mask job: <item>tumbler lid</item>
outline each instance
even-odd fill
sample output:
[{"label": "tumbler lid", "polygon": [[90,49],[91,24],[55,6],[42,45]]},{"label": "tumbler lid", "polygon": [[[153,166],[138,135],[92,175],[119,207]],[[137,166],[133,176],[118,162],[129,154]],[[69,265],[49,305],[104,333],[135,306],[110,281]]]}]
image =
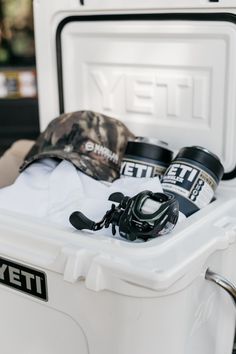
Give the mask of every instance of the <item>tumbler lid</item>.
[{"label": "tumbler lid", "polygon": [[167,165],[171,163],[173,156],[173,151],[170,150],[165,147],[158,145],[150,143],[139,141],[129,141],[126,148],[125,155],[128,155],[137,156],[157,161]]},{"label": "tumbler lid", "polygon": [[214,173],[220,181],[223,176],[224,172],[224,168],[220,160],[217,155],[216,155],[207,149],[203,147],[199,146],[193,146],[189,147],[183,147],[178,153],[176,157],[176,159],[181,158],[185,158],[191,160],[193,160],[201,164],[208,169]]}]

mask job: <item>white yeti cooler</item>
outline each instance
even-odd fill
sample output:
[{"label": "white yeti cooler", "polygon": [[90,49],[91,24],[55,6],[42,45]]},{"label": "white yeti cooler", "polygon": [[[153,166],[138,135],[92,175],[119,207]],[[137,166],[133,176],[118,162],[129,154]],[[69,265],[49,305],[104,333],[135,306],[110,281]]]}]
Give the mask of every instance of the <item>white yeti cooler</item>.
[{"label": "white yeti cooler", "polygon": [[[134,243],[97,235],[89,237],[81,232],[68,232],[37,219],[2,210],[0,217],[0,353],[5,354],[232,354],[235,322],[235,308],[232,299],[235,290],[228,281],[209,273],[205,279],[207,268],[236,283],[236,99],[236,0],[211,1],[207,0],[112,0],[34,0],[41,129],[45,128],[49,121],[64,112],[86,109],[97,111],[122,120],[135,134],[155,137],[170,142],[175,149],[191,145],[201,145],[216,153],[222,160],[226,171],[225,180],[218,189],[215,201],[180,224],[169,234],[144,243]],[[213,282],[219,282],[229,293]]]}]

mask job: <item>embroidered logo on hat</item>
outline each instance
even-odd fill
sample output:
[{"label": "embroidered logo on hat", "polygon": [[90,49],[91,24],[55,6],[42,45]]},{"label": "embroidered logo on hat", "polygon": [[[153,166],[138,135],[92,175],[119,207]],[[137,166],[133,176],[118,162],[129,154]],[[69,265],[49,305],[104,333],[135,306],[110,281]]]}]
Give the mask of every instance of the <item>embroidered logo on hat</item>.
[{"label": "embroidered logo on hat", "polygon": [[102,156],[107,159],[111,161],[116,164],[120,163],[119,162],[119,158],[118,154],[117,154],[106,147],[99,144],[94,143],[90,141],[88,141],[85,145],[85,147],[86,151],[93,152],[98,155]]}]

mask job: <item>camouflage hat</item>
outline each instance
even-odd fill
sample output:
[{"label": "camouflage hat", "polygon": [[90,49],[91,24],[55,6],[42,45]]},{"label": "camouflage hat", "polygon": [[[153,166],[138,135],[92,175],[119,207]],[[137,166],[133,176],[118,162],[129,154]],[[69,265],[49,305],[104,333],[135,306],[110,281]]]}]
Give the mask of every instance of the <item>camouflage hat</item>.
[{"label": "camouflage hat", "polygon": [[78,169],[97,180],[112,181],[119,177],[120,165],[128,140],[135,137],[122,122],[99,113],[88,111],[79,111],[71,113],[64,114],[53,120],[39,137],[25,158],[25,160],[20,168],[20,173],[30,164],[36,160],[49,157],[68,160],[75,165]]}]

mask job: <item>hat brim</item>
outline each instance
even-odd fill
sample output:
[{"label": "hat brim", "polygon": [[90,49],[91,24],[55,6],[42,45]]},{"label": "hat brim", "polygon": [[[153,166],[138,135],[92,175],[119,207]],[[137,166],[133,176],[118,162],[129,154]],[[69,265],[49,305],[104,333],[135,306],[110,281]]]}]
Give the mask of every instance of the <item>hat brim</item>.
[{"label": "hat brim", "polygon": [[[46,158],[55,158],[61,160],[66,160],[70,162],[77,168],[82,172],[93,178],[97,180],[112,182],[120,176],[119,170],[112,166],[108,164],[104,164],[102,161],[94,159],[87,155],[80,154],[75,152],[64,152],[60,150],[55,150],[53,151],[48,151],[37,154],[30,158],[25,160],[24,163],[20,167],[20,172],[24,171],[29,165],[38,160]],[[79,159],[78,157],[79,154]]]}]

